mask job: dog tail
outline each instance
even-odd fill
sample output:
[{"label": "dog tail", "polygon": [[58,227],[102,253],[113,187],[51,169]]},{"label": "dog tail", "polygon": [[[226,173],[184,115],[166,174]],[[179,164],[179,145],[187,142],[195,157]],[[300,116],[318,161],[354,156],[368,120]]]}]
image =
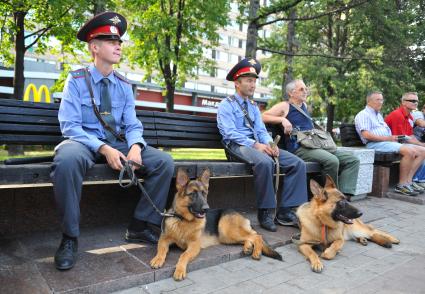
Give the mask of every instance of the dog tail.
[{"label": "dog tail", "polygon": [[266,243],[268,242],[263,241],[262,252],[262,254],[268,257],[282,261],[283,261],[281,254],[280,254],[272,248],[271,249],[270,245]]}]

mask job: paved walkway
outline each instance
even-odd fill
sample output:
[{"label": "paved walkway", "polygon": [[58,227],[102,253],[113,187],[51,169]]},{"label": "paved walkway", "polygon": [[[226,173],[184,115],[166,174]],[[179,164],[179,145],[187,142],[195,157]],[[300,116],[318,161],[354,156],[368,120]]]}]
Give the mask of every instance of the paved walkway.
[{"label": "paved walkway", "polygon": [[364,213],[363,219],[378,227],[395,235],[402,241],[399,245],[394,245],[392,249],[386,249],[371,243],[367,246],[362,246],[354,242],[347,242],[340,254],[333,261],[324,261],[325,268],[321,274],[313,273],[309,265],[299,253],[293,244],[279,247],[278,251],[284,256],[284,262],[277,261],[264,257],[259,261],[255,261],[249,258],[242,258],[210,267],[190,272],[187,279],[181,282],[176,282],[171,278],[114,293],[124,294],[147,293],[227,293],[231,294],[274,293],[425,293],[425,206],[392,199],[385,199],[369,198],[355,203]]}]

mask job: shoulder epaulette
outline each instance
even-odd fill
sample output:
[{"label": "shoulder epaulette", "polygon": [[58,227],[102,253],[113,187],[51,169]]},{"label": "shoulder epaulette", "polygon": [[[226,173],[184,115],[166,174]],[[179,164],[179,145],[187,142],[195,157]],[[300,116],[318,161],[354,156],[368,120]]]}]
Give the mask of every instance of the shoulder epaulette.
[{"label": "shoulder epaulette", "polygon": [[85,68],[81,68],[70,72],[70,74],[71,74],[73,78],[81,78],[85,76]]},{"label": "shoulder epaulette", "polygon": [[125,82],[126,83],[130,84],[130,82],[127,78],[120,74],[116,71],[114,69],[114,75],[119,79]]}]

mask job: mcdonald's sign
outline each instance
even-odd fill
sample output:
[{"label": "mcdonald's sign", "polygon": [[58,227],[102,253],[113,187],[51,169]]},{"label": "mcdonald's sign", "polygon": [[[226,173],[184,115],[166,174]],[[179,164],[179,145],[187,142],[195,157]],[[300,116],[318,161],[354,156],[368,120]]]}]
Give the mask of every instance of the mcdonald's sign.
[{"label": "mcdonald's sign", "polygon": [[32,83],[28,85],[25,91],[23,100],[26,101],[30,101],[30,97],[31,91],[33,94],[33,101],[36,102],[41,102],[41,99],[44,92],[44,94],[46,103],[51,103],[51,99],[50,95],[49,90],[46,85],[41,85],[38,90],[38,92],[36,86]]}]

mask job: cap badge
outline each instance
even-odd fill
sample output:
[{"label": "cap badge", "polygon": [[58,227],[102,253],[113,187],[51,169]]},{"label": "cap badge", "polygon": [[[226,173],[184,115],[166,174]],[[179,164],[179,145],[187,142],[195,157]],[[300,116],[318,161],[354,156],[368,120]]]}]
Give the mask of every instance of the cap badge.
[{"label": "cap badge", "polygon": [[251,59],[248,61],[251,65],[255,65],[257,62],[256,63],[255,59]]},{"label": "cap badge", "polygon": [[249,68],[250,72],[256,73],[256,71],[254,67],[251,67]]},{"label": "cap badge", "polygon": [[114,26],[110,26],[110,32],[114,34],[118,34],[118,31],[116,27]]},{"label": "cap badge", "polygon": [[115,25],[116,25],[121,22],[120,18],[117,16],[114,17],[109,20]]}]

